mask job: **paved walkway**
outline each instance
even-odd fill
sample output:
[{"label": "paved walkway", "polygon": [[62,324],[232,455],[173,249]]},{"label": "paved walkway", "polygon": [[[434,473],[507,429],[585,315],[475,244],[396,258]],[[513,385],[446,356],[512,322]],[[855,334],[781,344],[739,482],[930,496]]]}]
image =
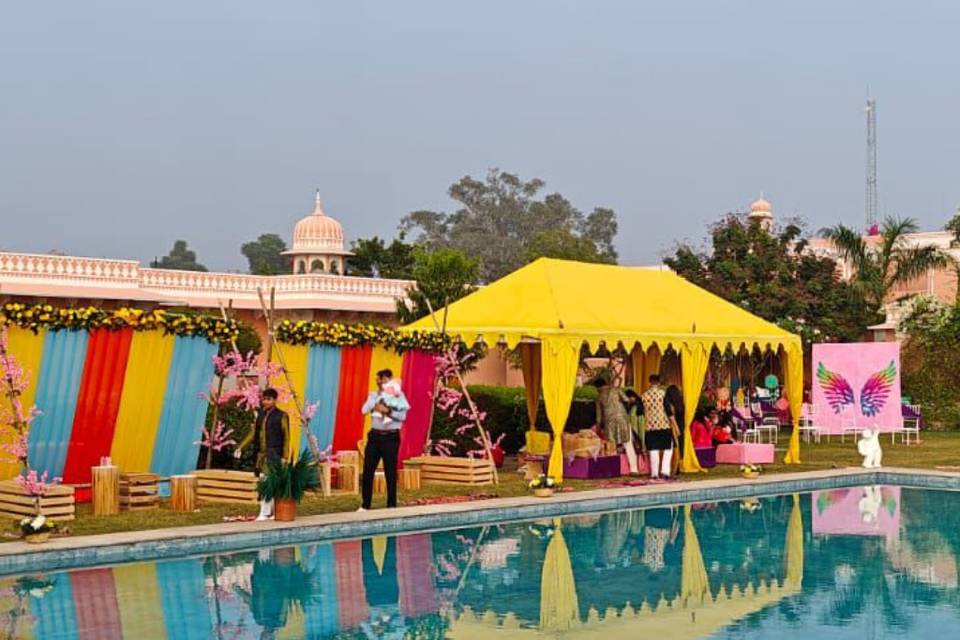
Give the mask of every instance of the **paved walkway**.
[{"label": "paved walkway", "polygon": [[[22,542],[13,542],[0,545],[0,557],[21,554],[41,553],[93,547],[164,541],[248,533],[256,531],[337,525],[416,518],[420,521],[425,516],[481,511],[491,511],[544,504],[544,499],[528,496],[457,503],[402,507],[392,510],[381,509],[364,512],[344,512],[302,517],[291,523],[269,522],[236,522],[58,538],[42,545],[34,545]],[[594,501],[600,498],[639,496],[655,494],[665,496],[695,491],[707,491],[731,487],[756,487],[760,493],[776,493],[776,485],[799,480],[812,480],[863,475],[867,471],[857,467],[840,469],[770,475],[755,481],[738,478],[706,479],[701,481],[601,489],[557,494],[548,500],[557,503]],[[954,472],[899,468],[883,468],[884,473],[900,473],[923,476],[960,478],[960,473]]]}]

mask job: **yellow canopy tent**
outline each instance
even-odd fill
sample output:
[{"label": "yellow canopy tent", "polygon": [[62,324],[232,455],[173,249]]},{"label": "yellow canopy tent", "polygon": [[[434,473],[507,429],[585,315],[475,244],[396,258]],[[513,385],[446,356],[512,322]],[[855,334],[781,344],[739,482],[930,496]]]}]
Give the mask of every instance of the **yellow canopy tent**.
[{"label": "yellow canopy tent", "polygon": [[[540,369],[537,375],[525,375],[525,381],[540,381],[547,415],[555,436],[548,472],[552,477],[562,478],[561,437],[575,389],[581,346],[585,343],[595,352],[602,343],[612,348],[620,343],[627,351],[656,349],[659,354],[671,346],[681,355],[685,410],[683,465],[685,471],[700,470],[688,431],[700,393],[711,349],[742,348],[779,349],[785,360],[785,387],[795,425],[785,463],[799,463],[800,440],[797,427],[802,399],[802,351],[800,338],[694,285],[670,272],[642,268],[592,264],[542,258],[451,304],[438,314],[446,318],[446,330],[469,345],[481,340],[490,345],[502,342],[512,349],[522,342],[539,346]],[[433,318],[425,318],[404,327],[400,331],[429,331],[435,329]],[[539,392],[530,388],[527,402],[535,402]]]},{"label": "yellow canopy tent", "polygon": [[[611,608],[602,613],[592,608],[584,622],[571,617],[568,611],[576,609],[577,598],[571,569],[551,571],[551,579],[562,576],[564,598],[557,598],[557,587],[543,588],[541,595],[541,624],[537,627],[524,627],[512,612],[501,617],[491,610],[480,616],[468,608],[452,618],[447,636],[453,640],[468,640],[562,638],[631,638],[652,637],[661,640],[694,640],[707,637],[750,615],[801,591],[804,561],[802,516],[798,496],[794,495],[793,506],[786,534],[784,578],[780,581],[762,582],[755,586],[748,582],[744,589],[734,584],[729,591],[721,585],[715,597],[711,591],[689,505],[684,507],[685,537],[682,563],[680,592],[671,601],[663,597],[656,603],[642,602],[639,608],[627,605],[621,609]],[[544,624],[543,609],[546,605],[551,610],[562,610],[564,626]],[[562,541],[563,562],[569,565],[569,556]],[[558,599],[565,603],[563,607],[557,604]],[[546,565],[543,580],[547,579]]]}]

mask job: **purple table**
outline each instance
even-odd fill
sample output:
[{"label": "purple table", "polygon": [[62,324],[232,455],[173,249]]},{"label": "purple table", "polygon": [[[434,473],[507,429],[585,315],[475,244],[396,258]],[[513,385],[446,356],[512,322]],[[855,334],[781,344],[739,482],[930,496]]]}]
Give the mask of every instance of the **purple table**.
[{"label": "purple table", "polygon": [[600,456],[595,459],[578,457],[570,459],[564,458],[563,473],[564,478],[581,479],[612,478],[620,476],[620,455],[613,456]]}]

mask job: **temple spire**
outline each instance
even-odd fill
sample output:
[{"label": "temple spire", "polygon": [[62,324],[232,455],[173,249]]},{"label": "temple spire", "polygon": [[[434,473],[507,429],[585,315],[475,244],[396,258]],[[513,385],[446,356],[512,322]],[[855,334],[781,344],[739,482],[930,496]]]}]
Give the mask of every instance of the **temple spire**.
[{"label": "temple spire", "polygon": [[315,208],[312,215],[325,215],[325,214],[322,208],[320,196],[320,191],[318,187],[315,192]]}]

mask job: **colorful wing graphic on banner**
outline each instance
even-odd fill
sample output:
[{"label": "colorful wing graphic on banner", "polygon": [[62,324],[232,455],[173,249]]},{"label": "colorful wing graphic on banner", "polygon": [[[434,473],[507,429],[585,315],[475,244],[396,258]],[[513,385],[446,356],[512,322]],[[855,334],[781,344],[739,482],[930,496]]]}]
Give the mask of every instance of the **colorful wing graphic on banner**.
[{"label": "colorful wing graphic on banner", "polygon": [[892,359],[889,365],[885,368],[872,374],[863,385],[860,395],[860,401],[861,413],[867,417],[876,416],[882,409],[886,403],[891,391],[897,372],[895,363]]},{"label": "colorful wing graphic on banner", "polygon": [[854,404],[854,394],[849,382],[841,375],[827,369],[821,361],[818,366],[816,375],[819,383],[826,397],[828,402],[835,414],[839,414],[848,406]]}]

